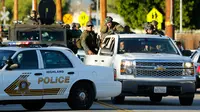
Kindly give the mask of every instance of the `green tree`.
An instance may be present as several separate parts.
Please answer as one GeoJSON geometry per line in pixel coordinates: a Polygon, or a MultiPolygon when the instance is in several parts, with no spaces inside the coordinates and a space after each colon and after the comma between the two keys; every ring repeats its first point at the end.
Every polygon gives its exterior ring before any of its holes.
{"type": "MultiPolygon", "coordinates": [[[[142,29],[143,27],[143,25],[146,21],[146,16],[150,11],[151,9],[155,7],[157,9],[162,13],[164,18],[165,18],[165,0],[139,0],[141,1],[135,0],[117,0],[116,4],[117,10],[117,11],[124,19],[126,23],[127,24],[131,27],[133,28],[137,28],[142,29]]],[[[191,0],[189,1],[183,0],[183,27],[186,28],[195,28],[195,25],[191,23],[191,18],[193,14],[193,10],[194,2],[195,1],[197,0],[191,0]]],[[[173,0],[175,1],[174,10],[174,24],[176,28],[179,28],[179,12],[180,14],[179,5],[179,0],[173,0]]],[[[164,23],[163,21],[163,25],[164,27],[164,23]]]]}
{"type": "Polygon", "coordinates": [[[191,22],[195,27],[195,29],[200,29],[200,13],[199,15],[200,7],[200,0],[195,0],[194,3],[192,17],[191,22]]]}
{"type": "Polygon", "coordinates": [[[107,12],[110,12],[117,13],[117,6],[114,4],[119,0],[107,0],[107,12]]]}

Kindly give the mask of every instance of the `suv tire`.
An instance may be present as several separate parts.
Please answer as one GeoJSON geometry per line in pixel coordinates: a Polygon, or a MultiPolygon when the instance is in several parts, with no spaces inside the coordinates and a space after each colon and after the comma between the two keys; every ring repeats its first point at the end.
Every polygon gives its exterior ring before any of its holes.
{"type": "Polygon", "coordinates": [[[179,96],[179,100],[180,104],[185,106],[189,106],[193,104],[194,94],[187,94],[189,95],[179,96]]]}
{"type": "Polygon", "coordinates": [[[151,96],[149,97],[152,102],[161,102],[162,100],[162,96],[151,96]]]}
{"type": "Polygon", "coordinates": [[[21,104],[26,110],[35,111],[42,109],[46,103],[47,102],[40,101],[36,101],[38,102],[26,102],[21,104]]]}
{"type": "Polygon", "coordinates": [[[111,100],[113,104],[123,104],[125,99],[125,96],[117,96],[115,97],[111,97],[111,100]]]}

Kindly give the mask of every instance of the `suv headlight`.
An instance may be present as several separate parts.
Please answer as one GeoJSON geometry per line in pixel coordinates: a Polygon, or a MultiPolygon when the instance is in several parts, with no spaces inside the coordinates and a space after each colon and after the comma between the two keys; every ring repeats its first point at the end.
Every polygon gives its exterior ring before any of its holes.
{"type": "Polygon", "coordinates": [[[133,60],[122,60],[121,63],[121,70],[120,68],[121,75],[131,75],[135,74],[135,70],[136,62],[133,60]]]}
{"type": "Polygon", "coordinates": [[[186,62],[184,63],[185,75],[194,75],[194,64],[191,62],[186,62]]]}
{"type": "Polygon", "coordinates": [[[193,68],[193,63],[191,62],[185,62],[184,65],[185,68],[193,68]]]}

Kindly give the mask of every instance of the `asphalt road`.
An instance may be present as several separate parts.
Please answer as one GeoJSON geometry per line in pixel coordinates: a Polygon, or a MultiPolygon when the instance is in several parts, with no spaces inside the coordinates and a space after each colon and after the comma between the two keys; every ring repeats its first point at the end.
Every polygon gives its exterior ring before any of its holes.
{"type": "MultiPolygon", "coordinates": [[[[196,94],[195,97],[195,99],[192,106],[181,106],[179,103],[178,97],[174,97],[170,96],[168,97],[164,97],[162,101],[159,103],[151,103],[148,97],[126,97],[125,103],[120,105],[113,105],[110,100],[110,98],[105,99],[101,99],[93,104],[90,110],[80,111],[83,112],[108,112],[106,111],[113,112],[163,112],[161,111],[166,112],[199,112],[200,110],[200,94],[196,94]]],[[[48,103],[42,108],[41,112],[50,112],[54,111],[63,112],[74,112],[68,107],[67,103],[48,103]]],[[[24,111],[26,110],[20,105],[0,105],[0,111],[24,111]]]]}

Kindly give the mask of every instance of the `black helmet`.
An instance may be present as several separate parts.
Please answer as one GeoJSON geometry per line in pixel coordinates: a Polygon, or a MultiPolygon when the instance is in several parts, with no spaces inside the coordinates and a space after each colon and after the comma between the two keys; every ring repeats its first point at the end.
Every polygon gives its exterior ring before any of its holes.
{"type": "Polygon", "coordinates": [[[76,23],[72,23],[72,28],[75,28],[76,27],[76,23]]]}
{"type": "Polygon", "coordinates": [[[158,24],[158,22],[154,20],[152,21],[152,25],[157,26],[158,24]]]}
{"type": "Polygon", "coordinates": [[[113,18],[109,16],[107,16],[105,20],[105,23],[112,22],[113,20],[113,18]]]}
{"type": "Polygon", "coordinates": [[[146,28],[148,30],[153,30],[153,28],[154,28],[152,24],[148,24],[146,28]]]}
{"type": "Polygon", "coordinates": [[[89,26],[93,26],[93,25],[92,21],[88,21],[86,25],[89,26]]]}
{"type": "Polygon", "coordinates": [[[76,23],[76,27],[79,28],[82,26],[78,23],[76,23]]]}

